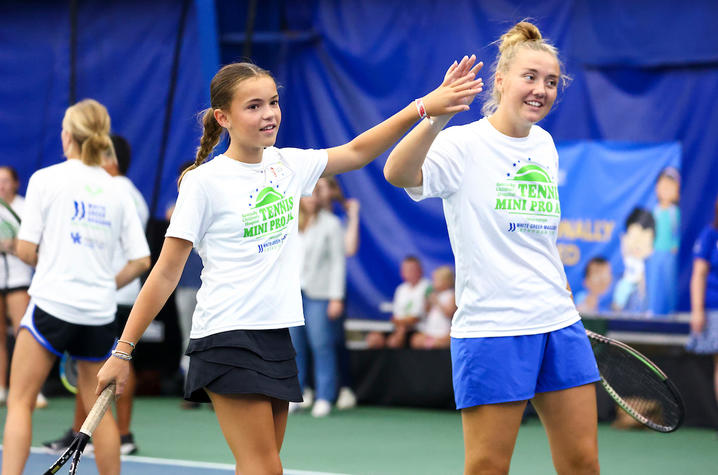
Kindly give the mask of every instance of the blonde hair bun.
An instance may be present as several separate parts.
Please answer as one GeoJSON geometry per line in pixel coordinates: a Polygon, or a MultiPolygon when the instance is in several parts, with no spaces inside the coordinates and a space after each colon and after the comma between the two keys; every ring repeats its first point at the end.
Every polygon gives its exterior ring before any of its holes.
{"type": "Polygon", "coordinates": [[[537,41],[542,40],[542,36],[538,28],[533,24],[527,21],[521,21],[514,26],[500,37],[499,52],[503,54],[508,49],[520,43],[528,41],[537,41]]]}

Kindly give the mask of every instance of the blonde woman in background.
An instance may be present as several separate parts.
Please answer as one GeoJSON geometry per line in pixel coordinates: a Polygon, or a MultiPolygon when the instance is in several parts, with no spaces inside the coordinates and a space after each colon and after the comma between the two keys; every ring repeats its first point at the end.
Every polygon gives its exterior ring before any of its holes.
{"type": "MultiPolygon", "coordinates": [[[[79,394],[88,413],[95,400],[96,374],[112,350],[116,336],[115,311],[115,292],[150,267],[149,249],[133,201],[101,166],[103,156],[113,146],[109,137],[110,118],[105,107],[96,101],[87,98],[68,108],[63,119],[61,136],[65,162],[42,169],[34,173],[29,181],[22,224],[18,235],[17,254],[24,262],[36,268],[29,290],[31,301],[20,325],[11,368],[7,415],[4,429],[2,471],[3,475],[21,475],[28,456],[32,433],[32,413],[36,397],[56,359],[66,351],[77,361],[79,394]],[[119,272],[113,272],[113,256],[119,246],[129,261],[119,272]]],[[[120,440],[117,426],[111,414],[106,413],[93,435],[96,464],[100,475],[116,475],[120,473],[120,440]]]]}

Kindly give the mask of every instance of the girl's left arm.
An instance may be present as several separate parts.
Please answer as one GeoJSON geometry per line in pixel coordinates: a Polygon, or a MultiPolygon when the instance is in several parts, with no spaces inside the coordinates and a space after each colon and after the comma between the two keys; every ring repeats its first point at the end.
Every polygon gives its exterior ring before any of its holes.
{"type": "MultiPolygon", "coordinates": [[[[361,168],[387,150],[400,139],[419,118],[416,104],[412,102],[400,111],[384,121],[361,134],[348,143],[328,149],[328,162],[322,176],[329,176],[361,168]]],[[[454,63],[449,69],[441,85],[422,99],[428,116],[432,117],[452,114],[470,109],[465,99],[474,96],[482,89],[482,79],[474,79],[479,67],[472,67],[476,59],[473,55],[469,58],[465,56],[460,63],[454,63]]]]}

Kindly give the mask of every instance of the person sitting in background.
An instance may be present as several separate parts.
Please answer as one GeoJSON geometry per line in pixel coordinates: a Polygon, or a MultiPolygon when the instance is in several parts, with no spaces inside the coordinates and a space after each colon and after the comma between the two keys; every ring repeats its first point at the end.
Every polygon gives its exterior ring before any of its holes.
{"type": "Polygon", "coordinates": [[[585,290],[578,292],[575,297],[575,301],[579,312],[587,314],[596,313],[602,310],[601,305],[601,299],[610,289],[612,282],[612,272],[610,263],[604,258],[599,256],[589,260],[584,270],[584,274],[583,285],[585,290]]]}
{"type": "Polygon", "coordinates": [[[455,277],[453,270],[450,266],[441,266],[432,273],[432,287],[427,298],[427,316],[425,321],[421,322],[420,330],[411,337],[410,346],[415,349],[429,349],[450,348],[450,338],[451,320],[457,308],[455,301],[454,282],[455,277]]]}
{"type": "Polygon", "coordinates": [[[418,323],[425,317],[427,292],[430,286],[428,279],[424,278],[421,263],[416,256],[408,256],[401,262],[400,273],[403,282],[396,289],[393,302],[393,313],[391,321],[396,329],[386,338],[381,332],[370,332],[366,339],[369,348],[381,348],[385,346],[392,348],[401,348],[406,346],[408,340],[416,329],[418,323]]]}

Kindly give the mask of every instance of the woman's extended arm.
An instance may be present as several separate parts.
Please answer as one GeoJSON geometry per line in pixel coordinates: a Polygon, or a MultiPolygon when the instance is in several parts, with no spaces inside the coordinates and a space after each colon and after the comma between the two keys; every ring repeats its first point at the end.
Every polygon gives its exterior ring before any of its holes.
{"type": "MultiPolygon", "coordinates": [[[[384,121],[361,134],[348,143],[328,149],[329,158],[323,176],[333,175],[361,168],[381,154],[398,141],[419,118],[416,104],[412,102],[400,111],[384,121]]],[[[481,65],[472,68],[476,58],[472,54],[470,58],[464,57],[460,63],[454,63],[449,69],[441,85],[422,99],[427,115],[432,117],[455,113],[469,109],[467,98],[472,98],[482,89],[482,79],[474,79],[481,65]]]]}
{"type": "MultiPolygon", "coordinates": [[[[384,175],[388,182],[395,186],[403,188],[414,187],[422,185],[423,179],[421,168],[428,152],[433,142],[439,133],[447,124],[456,112],[451,112],[434,118],[433,122],[423,121],[403,138],[391,152],[384,168],[384,175]]],[[[473,95],[467,95],[462,98],[467,107],[477,93],[481,91],[481,84],[473,95]]],[[[449,69],[444,82],[450,81],[455,72],[449,69]]],[[[484,63],[479,62],[472,70],[478,73],[484,63]]]]}
{"type": "MultiPolygon", "coordinates": [[[[162,308],[177,285],[186,261],[192,248],[192,243],[179,238],[167,237],[164,242],[159,258],[143,286],[130,314],[126,325],[118,342],[117,349],[131,354],[133,348],[125,342],[137,343],[148,326],[162,308]]],[[[98,373],[97,395],[113,380],[117,383],[117,394],[122,395],[129,371],[129,362],[118,358],[110,357],[98,373]]]]}

